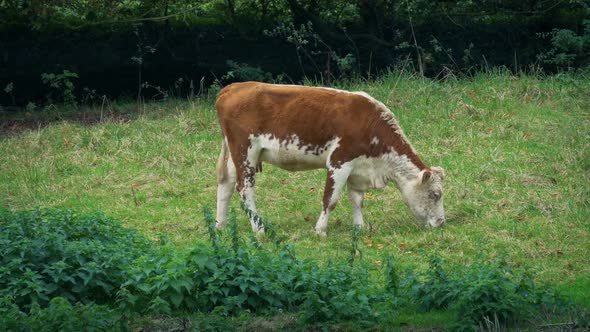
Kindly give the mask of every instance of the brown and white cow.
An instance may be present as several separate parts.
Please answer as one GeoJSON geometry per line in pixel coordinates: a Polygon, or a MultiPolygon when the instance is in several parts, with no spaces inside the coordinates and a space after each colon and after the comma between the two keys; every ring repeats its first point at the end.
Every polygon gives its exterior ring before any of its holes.
{"type": "MultiPolygon", "coordinates": [[[[217,167],[218,179],[217,202],[217,228],[222,228],[227,223],[228,205],[233,192],[237,189],[245,206],[256,213],[254,194],[256,172],[264,161],[290,171],[324,168],[328,169],[323,200],[323,209],[315,227],[317,234],[326,235],[329,212],[334,208],[345,183],[348,188],[349,198],[353,208],[353,221],[355,225],[363,226],[362,210],[364,191],[374,188],[383,188],[390,180],[396,185],[406,203],[416,218],[435,228],[445,223],[442,193],[442,183],[444,175],[442,168],[426,166],[418,156],[404,134],[390,110],[382,103],[363,92],[350,92],[334,89],[287,85],[277,85],[254,82],[232,84],[222,89],[217,98],[216,107],[223,135],[222,147],[217,167]]],[[[252,229],[256,232],[264,232],[263,228],[251,218],[252,229]]]]}

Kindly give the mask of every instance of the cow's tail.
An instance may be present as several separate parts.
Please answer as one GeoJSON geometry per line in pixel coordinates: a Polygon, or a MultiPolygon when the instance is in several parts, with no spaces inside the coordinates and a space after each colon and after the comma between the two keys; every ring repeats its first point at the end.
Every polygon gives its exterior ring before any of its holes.
{"type": "Polygon", "coordinates": [[[227,164],[229,159],[228,154],[229,151],[226,143],[225,136],[222,140],[222,142],[220,154],[218,158],[217,169],[217,183],[221,183],[225,182],[228,176],[227,164]]]}

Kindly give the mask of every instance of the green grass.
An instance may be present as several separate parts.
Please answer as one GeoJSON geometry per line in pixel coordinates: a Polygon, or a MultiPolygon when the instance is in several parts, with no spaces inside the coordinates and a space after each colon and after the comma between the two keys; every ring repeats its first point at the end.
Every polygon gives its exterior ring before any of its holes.
{"type": "MultiPolygon", "coordinates": [[[[439,255],[451,263],[465,263],[507,255],[516,266],[525,266],[536,273],[536,281],[555,283],[584,307],[590,305],[590,298],[582,295],[590,280],[590,120],[590,80],[582,78],[515,76],[503,73],[481,74],[470,79],[442,82],[391,73],[378,81],[343,83],[342,88],[365,91],[382,101],[394,112],[417,151],[428,165],[441,165],[446,171],[445,194],[446,226],[432,230],[416,224],[393,184],[383,190],[369,192],[365,204],[365,223],[372,229],[362,238],[362,260],[379,272],[384,253],[392,253],[402,267],[426,267],[431,255],[439,255]]],[[[215,207],[216,182],[215,169],[221,138],[212,99],[191,101],[181,100],[147,104],[142,114],[132,114],[133,120],[124,122],[108,120],[90,126],[67,120],[54,122],[46,127],[30,130],[0,138],[0,206],[12,209],[39,207],[66,207],[87,211],[100,210],[153,237],[164,234],[181,247],[207,238],[207,231],[202,220],[202,206],[215,207]]],[[[279,235],[286,236],[300,257],[310,257],[323,262],[335,259],[345,260],[349,252],[352,216],[345,193],[331,217],[327,238],[318,238],[312,229],[320,212],[325,174],[323,170],[292,173],[267,165],[257,178],[257,204],[261,215],[275,224],[279,235]]],[[[241,234],[252,232],[245,216],[239,212],[241,234]]],[[[420,318],[411,323],[428,325],[429,319],[420,318]]],[[[232,206],[240,211],[237,195],[233,199],[232,206]]]]}

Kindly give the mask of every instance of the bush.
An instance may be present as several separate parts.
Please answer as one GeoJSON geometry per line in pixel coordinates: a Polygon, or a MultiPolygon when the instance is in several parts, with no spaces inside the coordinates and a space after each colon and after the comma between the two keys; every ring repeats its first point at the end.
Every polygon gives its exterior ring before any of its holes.
{"type": "Polygon", "coordinates": [[[538,299],[532,279],[525,273],[516,273],[503,261],[499,261],[493,264],[481,264],[473,265],[455,282],[465,284],[457,301],[457,306],[460,319],[460,327],[467,329],[475,329],[478,324],[486,319],[493,320],[496,316],[498,321],[505,324],[513,323],[520,319],[526,318],[532,310],[538,299]]]}
{"type": "Polygon", "coordinates": [[[34,304],[28,314],[21,312],[17,305],[13,303],[7,298],[0,299],[0,325],[3,331],[30,331],[41,332],[46,331],[50,332],[57,331],[112,331],[119,327],[120,329],[124,327],[124,323],[120,320],[120,316],[113,310],[103,306],[93,304],[83,305],[79,303],[73,306],[64,298],[60,297],[56,297],[51,300],[46,308],[41,308],[38,304],[34,304]]]}
{"type": "Polygon", "coordinates": [[[18,212],[0,211],[0,297],[11,297],[20,310],[29,310],[34,303],[43,308],[47,306],[52,298],[58,296],[64,297],[72,303],[80,302],[84,303],[95,302],[100,304],[112,302],[121,284],[125,281],[126,275],[124,270],[127,265],[149,250],[149,241],[133,230],[124,228],[117,222],[99,213],[79,214],[70,210],[35,210],[18,212]]]}
{"type": "Polygon", "coordinates": [[[323,322],[353,319],[359,321],[376,318],[371,303],[384,300],[368,281],[367,270],[355,269],[347,264],[331,264],[321,268],[311,261],[297,260],[288,246],[280,248],[277,253],[242,244],[234,230],[235,216],[230,221],[231,245],[219,240],[217,232],[211,231],[212,246],[196,245],[187,250],[179,251],[169,248],[151,256],[145,256],[136,261],[119,295],[121,307],[128,312],[159,314],[206,312],[220,312],[226,315],[236,315],[245,310],[255,313],[271,313],[280,310],[291,311],[300,310],[305,322],[323,322]]]}
{"type": "MultiPolygon", "coordinates": [[[[441,258],[433,258],[426,272],[409,272],[401,280],[393,257],[386,257],[383,284],[377,284],[370,279],[368,271],[357,264],[331,262],[321,266],[311,260],[297,260],[290,245],[284,245],[276,236],[271,225],[259,219],[275,247],[266,250],[253,236],[250,244],[238,237],[234,213],[230,218],[229,232],[217,233],[210,211],[205,213],[211,244],[198,243],[182,251],[169,244],[157,247],[143,237],[101,214],[78,214],[69,210],[39,210],[16,212],[0,210],[0,326],[8,330],[111,330],[124,323],[120,318],[123,313],[134,315],[168,315],[181,318],[184,325],[188,317],[197,317],[198,329],[224,329],[239,323],[222,319],[243,314],[266,314],[297,313],[305,324],[319,324],[326,328],[332,323],[354,322],[355,327],[373,327],[390,323],[399,304],[415,303],[423,310],[453,308],[458,314],[455,330],[474,330],[486,322],[508,325],[527,318],[528,314],[551,308],[566,307],[550,289],[536,287],[529,273],[511,267],[504,259],[449,269],[441,258]]],[[[358,229],[353,234],[351,256],[356,254],[358,235],[358,229]]],[[[582,314],[578,324],[588,325],[582,314]]]]}
{"type": "Polygon", "coordinates": [[[542,53],[537,57],[543,62],[556,65],[563,68],[578,67],[582,68],[590,65],[590,59],[589,55],[590,51],[590,20],[583,20],[584,30],[582,34],[578,35],[574,31],[567,29],[555,29],[549,34],[551,37],[551,49],[544,53],[542,53]]]}
{"type": "Polygon", "coordinates": [[[460,330],[475,330],[486,321],[496,321],[503,325],[510,325],[528,318],[531,313],[552,307],[562,306],[563,303],[550,288],[537,288],[529,273],[525,271],[512,269],[505,259],[499,259],[492,263],[476,263],[461,269],[454,269],[452,274],[445,270],[445,262],[439,258],[433,258],[429,268],[425,273],[410,273],[403,281],[403,285],[408,295],[424,310],[454,308],[458,313],[457,322],[453,329],[460,330]]]}
{"type": "Polygon", "coordinates": [[[75,88],[73,80],[78,78],[77,73],[65,70],[61,73],[45,73],[41,74],[42,82],[51,90],[47,96],[48,103],[61,102],[72,105],[76,105],[76,98],[74,92],[75,88]]]}
{"type": "Polygon", "coordinates": [[[406,293],[413,299],[417,301],[421,310],[426,311],[434,309],[445,309],[458,298],[459,293],[459,289],[455,287],[455,280],[448,275],[444,268],[444,260],[435,256],[431,261],[428,270],[423,273],[409,273],[402,281],[402,286],[407,289],[406,293]]]}
{"type": "Polygon", "coordinates": [[[228,60],[226,62],[230,69],[226,74],[222,76],[222,80],[232,82],[254,81],[265,82],[274,82],[272,74],[265,71],[258,67],[251,66],[247,64],[228,60]]]}

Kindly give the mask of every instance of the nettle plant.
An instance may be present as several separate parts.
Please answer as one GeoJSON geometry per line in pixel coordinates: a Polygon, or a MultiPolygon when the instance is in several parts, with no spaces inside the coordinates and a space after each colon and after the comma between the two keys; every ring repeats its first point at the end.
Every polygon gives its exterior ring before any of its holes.
{"type": "Polygon", "coordinates": [[[70,210],[36,210],[16,212],[0,210],[0,298],[9,298],[22,310],[29,311],[34,304],[45,308],[53,297],[62,297],[74,303],[109,303],[113,302],[117,291],[126,278],[125,267],[140,256],[150,251],[149,241],[134,230],[123,228],[118,222],[99,213],[79,214],[70,210]]]}
{"type": "Polygon", "coordinates": [[[12,303],[6,298],[0,298],[0,325],[4,331],[34,331],[38,332],[67,331],[112,331],[117,330],[124,331],[129,329],[125,327],[125,321],[121,320],[121,315],[114,310],[102,305],[91,304],[83,305],[79,303],[72,305],[69,301],[62,297],[56,297],[51,300],[46,308],[39,307],[39,304],[34,304],[28,313],[22,312],[19,307],[12,303]]]}
{"type": "Polygon", "coordinates": [[[423,311],[438,309],[454,308],[458,314],[454,329],[468,331],[476,330],[486,322],[495,322],[503,326],[509,326],[523,321],[544,310],[556,310],[569,307],[549,288],[536,286],[530,273],[522,269],[512,268],[507,258],[500,258],[492,262],[482,262],[459,268],[449,269],[445,261],[440,258],[436,257],[432,259],[428,270],[424,272],[413,272],[407,273],[401,284],[405,297],[412,300],[423,311]]]}
{"type": "Polygon", "coordinates": [[[191,248],[179,249],[169,243],[155,243],[100,213],[80,214],[70,210],[34,210],[15,212],[0,209],[0,326],[8,326],[15,330],[35,330],[43,322],[53,329],[54,323],[66,329],[76,330],[80,321],[89,320],[99,330],[109,329],[125,315],[168,315],[178,317],[212,315],[216,317],[238,316],[245,312],[256,314],[297,313],[304,324],[327,326],[333,323],[351,321],[357,326],[369,327],[390,322],[400,306],[414,305],[424,310],[453,308],[458,314],[454,330],[476,330],[486,322],[495,322],[499,325],[511,325],[549,308],[568,308],[550,289],[537,287],[527,271],[513,268],[506,259],[450,268],[441,258],[433,258],[427,271],[405,273],[401,278],[393,256],[384,257],[383,282],[371,279],[359,252],[360,229],[352,230],[349,262],[329,262],[320,266],[315,261],[298,259],[290,245],[285,243],[272,224],[256,216],[256,220],[264,226],[270,245],[265,245],[252,235],[248,241],[238,236],[235,213],[231,214],[228,230],[215,231],[215,221],[210,211],[205,209],[205,221],[210,243],[197,242],[191,248]]]}
{"type": "Polygon", "coordinates": [[[119,292],[119,304],[124,311],[148,314],[164,314],[206,312],[214,312],[226,315],[237,315],[245,310],[254,313],[272,313],[280,310],[301,312],[302,319],[307,322],[325,322],[352,319],[369,322],[379,315],[370,303],[384,300],[379,291],[369,284],[367,271],[353,268],[346,264],[330,264],[321,268],[313,262],[297,260],[290,246],[275,241],[276,251],[266,250],[252,237],[253,245],[249,245],[238,238],[235,216],[230,217],[230,226],[227,234],[218,233],[214,228],[215,221],[207,210],[205,216],[210,237],[211,246],[198,245],[179,251],[169,247],[152,256],[144,256],[132,264],[127,281],[119,292]]]}

